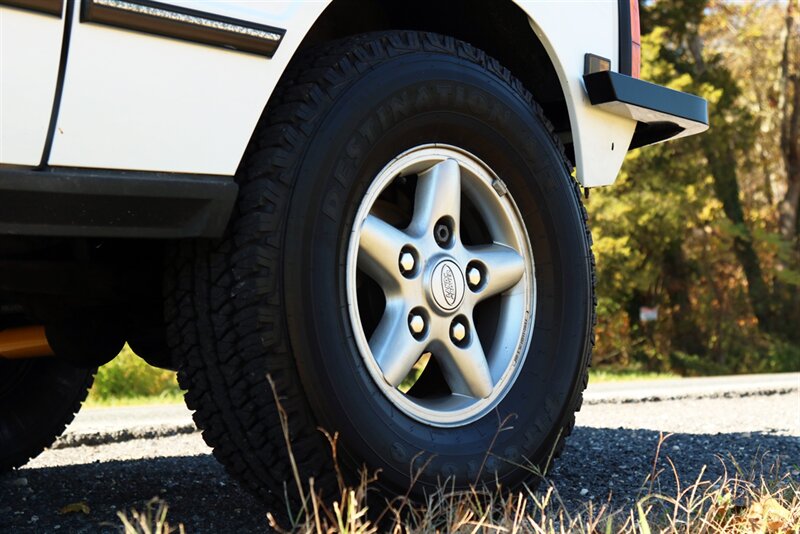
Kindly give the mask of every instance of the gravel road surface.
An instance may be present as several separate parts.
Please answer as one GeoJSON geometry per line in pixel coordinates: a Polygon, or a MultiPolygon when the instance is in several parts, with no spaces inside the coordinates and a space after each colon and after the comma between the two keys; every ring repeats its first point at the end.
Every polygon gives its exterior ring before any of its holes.
{"type": "MultiPolygon", "coordinates": [[[[139,508],[156,495],[170,503],[169,521],[184,523],[188,532],[233,532],[266,530],[265,508],[228,478],[192,425],[190,415],[181,405],[84,410],[60,442],[24,468],[0,477],[0,532],[119,532],[117,512],[139,508]],[[74,503],[86,503],[90,513],[59,514],[60,509],[74,503]]],[[[650,473],[660,431],[674,433],[663,446],[661,467],[668,467],[667,456],[677,465],[682,480],[694,480],[703,466],[707,466],[704,478],[712,481],[723,473],[723,462],[732,470],[731,455],[745,471],[767,471],[777,459],[786,471],[800,470],[800,374],[668,381],[636,382],[591,385],[567,449],[550,476],[566,506],[576,509],[590,499],[619,506],[636,499],[646,476],[650,473]]],[[[668,492],[672,477],[662,478],[668,492]]]]}

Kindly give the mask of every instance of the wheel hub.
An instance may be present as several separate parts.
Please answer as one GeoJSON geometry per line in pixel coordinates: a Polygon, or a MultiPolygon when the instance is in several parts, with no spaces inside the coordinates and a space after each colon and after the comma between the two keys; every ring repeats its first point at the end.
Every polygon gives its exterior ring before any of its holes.
{"type": "Polygon", "coordinates": [[[430,299],[443,313],[449,313],[458,309],[463,300],[465,292],[465,280],[463,272],[456,262],[451,259],[444,259],[435,264],[428,281],[426,289],[430,299]]]}

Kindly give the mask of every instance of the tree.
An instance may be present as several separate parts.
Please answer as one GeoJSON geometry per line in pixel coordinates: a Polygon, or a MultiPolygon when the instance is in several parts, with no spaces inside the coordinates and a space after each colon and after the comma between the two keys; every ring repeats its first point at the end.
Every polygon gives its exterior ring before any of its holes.
{"type": "Polygon", "coordinates": [[[786,192],[780,204],[780,228],[782,235],[800,251],[800,242],[797,237],[800,232],[800,219],[798,219],[798,205],[800,201],[800,70],[798,66],[800,59],[800,33],[797,28],[798,0],[789,0],[786,7],[785,24],[782,34],[783,48],[780,69],[780,83],[778,90],[781,117],[780,136],[780,145],[786,169],[787,181],[786,192]]]}
{"type": "MultiPolygon", "coordinates": [[[[713,104],[710,118],[711,132],[701,137],[701,145],[714,181],[714,190],[733,229],[733,249],[746,277],[750,305],[764,331],[798,341],[798,329],[786,321],[787,317],[797,317],[797,297],[790,285],[795,285],[797,254],[786,255],[778,262],[777,279],[771,286],[758,253],[753,231],[746,217],[741,194],[741,161],[751,156],[754,134],[762,124],[750,111],[749,101],[742,98],[742,78],[734,76],[723,51],[708,50],[706,44],[709,21],[727,23],[733,11],[764,11],[775,7],[755,4],[732,4],[720,1],[680,0],[653,2],[644,11],[647,23],[668,26],[670,38],[663,50],[664,57],[675,64],[678,72],[689,74],[696,84],[708,84],[720,90],[720,99],[713,104]]],[[[799,37],[794,24],[797,0],[788,0],[786,11],[779,81],[780,145],[786,167],[786,192],[780,204],[780,228],[784,241],[782,249],[796,249],[797,233],[797,203],[800,192],[800,158],[798,151],[798,122],[800,111],[798,107],[796,43],[799,37]]],[[[746,43],[737,43],[737,57],[746,54],[746,43]]],[[[757,24],[758,18],[744,18],[749,25],[757,24]]]]}
{"type": "Polygon", "coordinates": [[[598,356],[601,362],[627,364],[634,362],[655,369],[671,368],[688,373],[800,368],[800,323],[797,213],[792,184],[796,184],[797,146],[798,43],[797,0],[784,5],[756,0],[736,3],[713,0],[657,0],[643,5],[643,78],[705,97],[709,100],[711,129],[705,134],[631,152],[615,187],[592,194],[589,208],[595,230],[599,293],[598,356]],[[658,322],[644,324],[639,322],[639,308],[658,306],[658,322]]]}

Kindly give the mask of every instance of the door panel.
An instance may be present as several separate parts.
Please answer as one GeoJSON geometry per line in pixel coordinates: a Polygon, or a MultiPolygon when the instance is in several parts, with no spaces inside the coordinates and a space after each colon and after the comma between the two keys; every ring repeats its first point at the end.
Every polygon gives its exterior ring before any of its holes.
{"type": "Polygon", "coordinates": [[[35,0],[17,0],[12,2],[0,2],[0,163],[28,166],[37,166],[41,162],[50,123],[55,97],[63,37],[64,21],[61,14],[61,1],[35,0]]]}
{"type": "Polygon", "coordinates": [[[61,102],[49,165],[228,175],[233,175],[263,108],[294,51],[327,2],[259,1],[240,0],[219,2],[200,1],[148,2],[141,0],[83,0],[83,16],[75,16],[61,102]],[[280,36],[275,46],[257,47],[239,43],[231,33],[262,35],[269,41],[270,27],[280,36]],[[120,11],[99,17],[86,12],[91,3],[120,11]],[[229,35],[198,33],[184,24],[225,32],[229,35]],[[225,39],[238,50],[225,49],[225,39]]]}

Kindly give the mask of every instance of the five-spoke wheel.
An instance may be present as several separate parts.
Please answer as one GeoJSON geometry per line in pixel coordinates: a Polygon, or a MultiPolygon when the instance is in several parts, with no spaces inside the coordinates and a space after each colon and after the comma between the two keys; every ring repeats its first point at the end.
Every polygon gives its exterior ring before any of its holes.
{"type": "Polygon", "coordinates": [[[358,211],[351,240],[348,267],[348,293],[351,316],[360,352],[378,385],[397,407],[418,420],[440,426],[462,425],[482,415],[501,400],[523,362],[530,336],[535,289],[532,257],[527,235],[517,210],[501,179],[474,156],[454,147],[424,146],[409,150],[394,160],[376,177],[358,211]]]}

